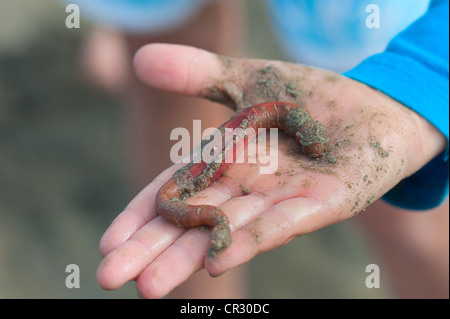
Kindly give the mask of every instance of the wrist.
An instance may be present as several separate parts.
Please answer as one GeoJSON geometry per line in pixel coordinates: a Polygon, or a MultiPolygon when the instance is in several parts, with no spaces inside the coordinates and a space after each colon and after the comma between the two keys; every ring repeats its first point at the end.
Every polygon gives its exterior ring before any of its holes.
{"type": "Polygon", "coordinates": [[[315,69],[309,72],[309,76],[303,87],[306,92],[313,92],[305,95],[300,103],[306,105],[314,118],[320,120],[327,128],[331,137],[332,155],[338,158],[338,165],[348,172],[348,181],[353,180],[354,185],[360,181],[377,181],[362,190],[381,196],[401,180],[413,174],[446,149],[446,137],[425,119],[410,109],[379,91],[373,89],[364,84],[328,71],[315,69]],[[346,160],[351,158],[357,161],[346,160]],[[374,189],[375,183],[378,188],[374,189]]]}

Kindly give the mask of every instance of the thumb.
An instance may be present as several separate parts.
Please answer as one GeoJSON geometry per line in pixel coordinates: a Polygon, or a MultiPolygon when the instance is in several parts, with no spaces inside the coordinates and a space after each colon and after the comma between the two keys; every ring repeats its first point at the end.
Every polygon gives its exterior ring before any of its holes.
{"type": "Polygon", "coordinates": [[[194,96],[202,96],[218,102],[229,102],[230,97],[225,95],[225,90],[221,86],[225,66],[222,61],[224,58],[210,52],[200,49],[188,46],[171,44],[162,44],[158,43],[144,46],[137,52],[134,58],[134,66],[137,76],[145,83],[156,88],[182,94],[194,96]]]}

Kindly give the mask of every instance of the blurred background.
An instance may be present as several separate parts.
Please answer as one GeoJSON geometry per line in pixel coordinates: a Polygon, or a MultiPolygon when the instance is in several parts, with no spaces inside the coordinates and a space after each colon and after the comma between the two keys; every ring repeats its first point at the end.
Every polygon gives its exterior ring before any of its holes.
{"type": "MultiPolygon", "coordinates": [[[[100,237],[113,219],[135,195],[127,183],[121,108],[120,102],[92,86],[83,75],[80,63],[80,48],[91,27],[87,21],[82,20],[81,29],[67,29],[65,6],[54,0],[0,0],[0,298],[138,298],[133,281],[116,291],[103,291],[96,282],[95,271],[102,258],[97,247],[100,237]],[[76,264],[80,267],[81,281],[79,289],[68,289],[65,285],[67,264],[76,264]]],[[[350,220],[297,239],[283,247],[256,257],[249,263],[250,298],[382,298],[390,296],[389,285],[382,280],[381,289],[369,289],[365,287],[366,265],[378,262],[370,246],[354,222],[350,220]]],[[[258,0],[245,1],[248,26],[245,37],[245,55],[249,57],[283,59],[273,37],[264,3],[258,0]]]]}

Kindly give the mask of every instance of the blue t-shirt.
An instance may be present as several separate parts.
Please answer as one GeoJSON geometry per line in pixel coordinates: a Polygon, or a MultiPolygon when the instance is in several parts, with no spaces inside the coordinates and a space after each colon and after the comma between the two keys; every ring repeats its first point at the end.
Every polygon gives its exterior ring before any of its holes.
{"type": "Polygon", "coordinates": [[[415,174],[401,182],[384,196],[385,200],[397,206],[409,209],[429,209],[441,204],[448,194],[449,190],[449,56],[449,0],[433,0],[430,5],[427,13],[394,38],[383,53],[377,54],[370,57],[344,75],[364,83],[383,92],[415,111],[430,122],[447,137],[447,147],[445,151],[431,161],[415,174]]]}
{"type": "Polygon", "coordinates": [[[441,204],[448,194],[449,189],[448,150],[449,124],[449,5],[448,0],[394,0],[387,1],[375,0],[305,0],[301,1],[285,0],[267,0],[269,10],[279,43],[290,60],[341,72],[348,77],[364,83],[390,96],[415,111],[430,122],[447,137],[447,150],[430,162],[414,175],[402,181],[383,197],[386,201],[403,208],[420,210],[432,208],[441,204]],[[377,8],[379,21],[371,20],[371,15],[377,8]]]}
{"type": "Polygon", "coordinates": [[[429,0],[292,0],[267,0],[268,13],[271,17],[270,21],[276,33],[276,38],[286,56],[289,60],[338,72],[348,71],[370,56],[384,51],[389,41],[427,11],[429,0]]]}
{"type": "Polygon", "coordinates": [[[126,33],[142,35],[160,35],[183,27],[185,23],[193,19],[202,8],[213,0],[93,0],[60,0],[66,3],[75,4],[79,6],[82,17],[93,21],[98,24],[105,25],[118,29],[126,33]]]}

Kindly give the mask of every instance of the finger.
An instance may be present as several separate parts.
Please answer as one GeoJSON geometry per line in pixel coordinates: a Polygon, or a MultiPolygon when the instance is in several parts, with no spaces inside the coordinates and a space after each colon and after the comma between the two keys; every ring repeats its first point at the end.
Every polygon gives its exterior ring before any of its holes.
{"type": "Polygon", "coordinates": [[[100,241],[99,246],[100,251],[104,257],[105,256],[129,239],[139,229],[144,225],[157,216],[157,212],[155,208],[155,198],[156,194],[160,188],[173,174],[182,164],[178,164],[169,168],[163,172],[157,177],[134,198],[127,206],[122,213],[118,215],[105,232],[100,241]]]}
{"type": "MultiPolygon", "coordinates": [[[[160,298],[166,295],[173,289],[189,278],[192,274],[199,270],[203,267],[205,256],[208,250],[209,242],[209,231],[202,228],[196,228],[186,232],[179,238],[150,264],[139,276],[137,280],[137,287],[141,295],[146,298],[160,298]]],[[[230,227],[234,229],[238,228],[245,224],[272,205],[265,196],[256,193],[243,197],[236,197],[231,199],[220,205],[221,209],[226,213],[230,221],[230,227]]]]}
{"type": "Polygon", "coordinates": [[[157,217],[142,227],[135,233],[133,237],[107,255],[100,264],[97,270],[97,280],[101,287],[105,289],[115,289],[121,286],[125,283],[137,277],[145,267],[168,247],[186,230],[176,227],[170,224],[161,217],[157,217]]]}
{"type": "Polygon", "coordinates": [[[232,268],[247,262],[260,253],[276,248],[285,244],[295,237],[306,234],[338,221],[338,217],[325,212],[325,205],[313,198],[294,198],[282,202],[268,209],[247,225],[233,233],[233,241],[230,247],[214,258],[207,257],[205,261],[205,266],[211,275],[216,276],[232,268]]]}
{"type": "Polygon", "coordinates": [[[150,44],[141,48],[136,54],[134,60],[135,71],[138,77],[144,82],[151,86],[161,89],[188,95],[198,95],[204,88],[206,78],[212,77],[217,79],[221,77],[223,66],[216,55],[207,51],[189,46],[169,44],[150,44]]]}
{"type": "Polygon", "coordinates": [[[204,257],[207,250],[209,241],[207,229],[202,229],[196,228],[186,232],[168,248],[138,276],[136,283],[138,291],[143,298],[162,298],[172,290],[190,277],[190,276],[203,267],[204,257]]]}

